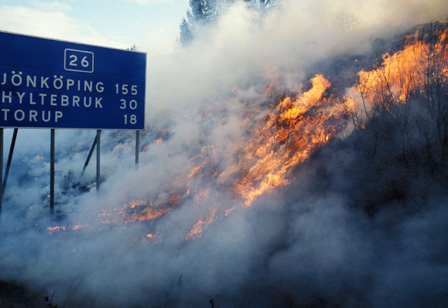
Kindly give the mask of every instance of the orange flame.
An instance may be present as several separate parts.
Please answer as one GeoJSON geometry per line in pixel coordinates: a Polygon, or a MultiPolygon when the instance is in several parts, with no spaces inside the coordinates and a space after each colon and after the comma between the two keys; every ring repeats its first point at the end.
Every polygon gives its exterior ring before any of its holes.
{"type": "Polygon", "coordinates": [[[145,221],[156,219],[164,215],[175,207],[180,205],[177,195],[171,195],[171,196],[167,205],[163,205],[162,203],[149,202],[144,200],[133,201],[128,204],[126,204],[123,208],[110,211],[105,210],[101,210],[98,215],[102,220],[103,223],[108,224],[114,224],[119,221],[125,224],[136,222],[140,222],[145,221]]]}
{"type": "Polygon", "coordinates": [[[47,231],[51,234],[53,234],[55,232],[65,231],[66,230],[66,226],[56,226],[54,227],[47,227],[47,231]]]}
{"type": "Polygon", "coordinates": [[[349,115],[352,107],[348,104],[327,98],[325,94],[332,84],[321,75],[316,75],[311,81],[312,85],[311,89],[295,98],[287,97],[280,102],[275,113],[270,113],[266,123],[258,132],[259,136],[244,149],[244,154],[239,165],[231,168],[235,170],[241,169],[241,165],[249,165],[248,171],[244,173],[242,178],[235,181],[236,191],[244,198],[244,205],[249,206],[259,196],[277,187],[287,185],[290,181],[287,174],[291,169],[304,161],[316,150],[329,141],[330,137],[336,133],[341,125],[333,120],[349,115]]]}
{"type": "MultiPolygon", "coordinates": [[[[359,82],[350,89],[356,97],[336,98],[331,94],[331,83],[323,76],[318,74],[310,80],[311,88],[295,96],[287,96],[280,100],[275,109],[269,113],[261,127],[257,129],[244,147],[238,149],[238,161],[221,173],[214,167],[220,163],[216,161],[214,145],[204,146],[199,154],[190,159],[193,165],[190,171],[173,181],[173,189],[176,193],[168,194],[164,202],[136,201],[128,204],[118,212],[122,222],[127,223],[151,220],[162,216],[181,204],[190,195],[199,204],[209,204],[210,212],[195,223],[185,238],[189,240],[202,237],[202,233],[218,216],[218,210],[224,218],[236,209],[235,205],[227,208],[211,201],[221,196],[212,194],[202,180],[214,181],[221,186],[232,184],[231,190],[242,198],[244,206],[250,206],[259,196],[271,192],[275,189],[289,184],[292,179],[292,171],[296,168],[346,127],[350,117],[355,111],[355,107],[361,103],[357,97],[361,97],[365,103],[372,105],[384,103],[384,108],[389,108],[391,102],[405,103],[411,91],[424,91],[418,84],[424,78],[428,78],[429,71],[423,71],[431,66],[432,55],[440,54],[443,62],[446,66],[446,30],[438,34],[438,43],[430,45],[418,39],[418,34],[408,37],[404,49],[392,55],[385,53],[381,67],[368,71],[362,70],[359,74],[359,82]],[[389,100],[378,96],[388,92],[389,100]],[[193,186],[194,181],[199,182],[198,187],[193,186]]],[[[273,80],[264,91],[265,97],[271,97],[276,88],[273,80]]],[[[240,126],[250,125],[253,121],[250,115],[245,114],[240,126]]],[[[203,121],[214,113],[208,111],[199,117],[195,117],[196,121],[203,121]]],[[[146,239],[154,240],[158,234],[148,233],[146,239]]],[[[445,65],[441,73],[446,80],[448,72],[445,65]]],[[[233,89],[234,95],[240,95],[238,89],[233,89]]],[[[156,142],[164,142],[163,134],[156,142]]],[[[276,70],[272,78],[277,79],[276,70]]],[[[360,128],[365,128],[364,124],[360,123],[360,128]]],[[[235,148],[235,144],[228,147],[235,148]]]]}
{"type": "Polygon", "coordinates": [[[203,228],[206,228],[207,225],[211,224],[214,220],[216,216],[217,209],[213,209],[207,216],[204,220],[200,220],[195,224],[191,230],[184,239],[190,240],[192,239],[201,237],[203,228]]]}
{"type": "MultiPolygon", "coordinates": [[[[426,78],[438,78],[432,74],[437,73],[433,71],[435,59],[439,58],[442,62],[446,64],[446,45],[447,29],[442,32],[435,32],[439,40],[434,44],[426,43],[419,39],[418,30],[414,35],[408,36],[403,50],[399,51],[392,55],[386,53],[383,57],[383,62],[380,68],[370,71],[363,71],[359,72],[359,83],[353,89],[362,94],[362,98],[366,100],[375,107],[382,107],[388,110],[393,103],[405,103],[410,93],[414,91],[418,88],[423,91],[420,85],[424,84],[426,78]],[[386,92],[389,97],[383,97],[386,92]],[[378,104],[383,104],[383,106],[378,106],[378,104]]],[[[440,73],[446,77],[448,73],[445,67],[440,73]]]]}

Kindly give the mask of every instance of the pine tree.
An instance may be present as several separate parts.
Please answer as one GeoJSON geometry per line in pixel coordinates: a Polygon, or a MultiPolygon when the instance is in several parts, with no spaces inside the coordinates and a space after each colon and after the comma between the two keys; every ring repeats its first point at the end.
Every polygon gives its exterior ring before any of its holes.
{"type": "MultiPolygon", "coordinates": [[[[215,21],[223,9],[238,0],[190,0],[189,4],[190,8],[187,12],[187,16],[182,21],[180,25],[180,42],[184,45],[189,44],[194,38],[194,26],[202,26],[215,21]]],[[[263,10],[273,1],[271,0],[242,0],[245,2],[250,3],[263,10]]]]}
{"type": "Polygon", "coordinates": [[[189,5],[191,6],[187,12],[187,17],[183,19],[180,28],[180,39],[181,43],[185,45],[191,42],[194,37],[192,28],[196,25],[202,25],[211,22],[217,14],[217,4],[219,0],[190,0],[189,5]]]}

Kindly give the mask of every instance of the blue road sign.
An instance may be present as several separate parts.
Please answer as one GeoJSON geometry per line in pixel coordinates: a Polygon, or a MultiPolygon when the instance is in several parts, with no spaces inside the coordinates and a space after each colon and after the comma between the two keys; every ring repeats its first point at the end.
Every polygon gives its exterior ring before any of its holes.
{"type": "Polygon", "coordinates": [[[114,129],[144,129],[145,111],[145,98],[146,54],[138,52],[101,47],[0,32],[0,127],[57,128],[114,129]]]}

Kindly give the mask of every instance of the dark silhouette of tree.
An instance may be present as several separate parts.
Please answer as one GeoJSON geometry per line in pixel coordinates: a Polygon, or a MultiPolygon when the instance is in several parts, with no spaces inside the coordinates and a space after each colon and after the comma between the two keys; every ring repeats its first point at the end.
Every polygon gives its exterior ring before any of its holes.
{"type": "MultiPolygon", "coordinates": [[[[239,0],[190,0],[189,5],[190,7],[180,25],[180,42],[184,45],[189,44],[194,38],[195,27],[202,26],[214,22],[226,7],[239,0]]],[[[240,0],[253,5],[253,7],[264,11],[270,4],[273,0],[240,0]]]]}

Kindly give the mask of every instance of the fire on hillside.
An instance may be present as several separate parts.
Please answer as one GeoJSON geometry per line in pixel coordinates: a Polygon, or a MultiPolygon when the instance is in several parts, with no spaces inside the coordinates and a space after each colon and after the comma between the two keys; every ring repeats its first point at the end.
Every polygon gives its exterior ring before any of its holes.
{"type": "MultiPolygon", "coordinates": [[[[267,116],[265,110],[250,109],[240,120],[241,127],[249,133],[245,144],[229,145],[235,149],[236,158],[224,171],[217,168],[216,148],[213,144],[204,145],[201,152],[189,158],[193,166],[185,177],[177,177],[165,194],[153,200],[133,200],[120,209],[99,213],[99,220],[106,224],[127,224],[155,220],[171,212],[181,206],[187,200],[193,199],[209,208],[205,217],[200,217],[185,236],[187,240],[198,238],[206,228],[218,218],[230,215],[236,207],[247,207],[253,205],[260,196],[274,192],[277,188],[288,185],[294,178],[294,170],[309,158],[313,154],[334,138],[355,129],[364,129],[369,116],[378,108],[392,112],[397,104],[406,104],[411,94],[428,92],[427,82],[446,83],[448,78],[446,45],[447,39],[447,29],[443,31],[437,31],[428,38],[429,34],[423,35],[419,32],[408,36],[403,47],[395,52],[384,54],[379,65],[361,70],[358,74],[358,83],[347,86],[347,95],[341,96],[333,95],[332,85],[325,75],[317,74],[311,78],[308,88],[301,84],[302,91],[293,95],[277,95],[275,81],[265,87],[264,97],[259,100],[269,101],[267,116]],[[230,195],[235,201],[233,207],[224,206],[218,202],[221,194],[230,195]],[[264,119],[254,124],[251,118],[260,118],[264,119]],[[217,186],[221,189],[210,189],[217,186]]],[[[66,227],[51,227],[48,232],[65,231],[66,227]]],[[[213,109],[195,120],[200,121],[211,116],[213,109]]],[[[253,106],[251,101],[240,99],[248,106],[253,106]]],[[[147,238],[153,239],[157,234],[148,233],[147,238]]],[[[155,142],[159,144],[165,141],[160,137],[155,142]]],[[[238,96],[239,90],[233,90],[234,95],[238,96]]],[[[167,129],[159,135],[167,135],[167,129]]],[[[226,121],[225,116],[219,121],[226,121]]]]}

